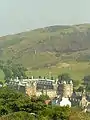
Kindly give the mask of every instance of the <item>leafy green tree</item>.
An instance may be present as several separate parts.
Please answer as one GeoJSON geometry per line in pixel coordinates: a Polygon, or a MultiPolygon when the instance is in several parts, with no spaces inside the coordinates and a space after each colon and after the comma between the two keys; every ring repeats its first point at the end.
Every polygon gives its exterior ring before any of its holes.
{"type": "Polygon", "coordinates": [[[39,79],[42,79],[41,75],[40,77],[39,75],[39,79]]]}
{"type": "Polygon", "coordinates": [[[4,105],[0,105],[0,116],[8,114],[8,110],[4,105]]]}
{"type": "Polygon", "coordinates": [[[60,120],[58,119],[64,120],[68,120],[70,113],[70,108],[68,107],[62,107],[56,106],[53,108],[52,119],[55,120],[60,120]]]}
{"type": "Polygon", "coordinates": [[[3,69],[4,65],[4,61],[2,60],[0,60],[0,69],[3,69]]]}
{"type": "Polygon", "coordinates": [[[3,88],[0,88],[0,116],[6,115],[6,119],[8,115],[9,119],[16,120],[25,120],[23,119],[28,120],[30,119],[28,118],[32,118],[30,120],[33,120],[33,118],[34,116],[34,119],[43,120],[68,120],[68,117],[70,113],[70,108],[66,107],[55,106],[47,105],[49,106],[45,105],[45,103],[41,100],[43,99],[38,99],[38,98],[34,101],[31,100],[28,96],[21,93],[17,91],[11,89],[7,87],[3,88]],[[28,113],[33,113],[31,114],[28,113]],[[33,115],[32,117],[30,116],[33,115]],[[26,117],[27,116],[29,117],[26,117]]]}
{"type": "Polygon", "coordinates": [[[3,87],[3,82],[1,81],[0,82],[0,83],[3,87]]]}
{"type": "Polygon", "coordinates": [[[70,113],[70,108],[66,107],[54,106],[52,107],[48,107],[42,111],[42,112],[39,116],[43,115],[46,119],[47,117],[47,120],[68,120],[70,113]]]}
{"type": "Polygon", "coordinates": [[[1,113],[1,115],[5,115],[7,112],[7,114],[9,113],[21,111],[24,111],[32,113],[38,113],[38,112],[43,110],[44,109],[46,105],[42,102],[38,100],[36,101],[31,101],[29,97],[12,89],[5,87],[7,88],[0,88],[0,106],[2,106],[2,107],[1,111],[5,111],[1,113]]]}
{"type": "Polygon", "coordinates": [[[84,76],[83,83],[87,91],[90,91],[90,75],[86,75],[88,76],[84,76]]]}
{"type": "Polygon", "coordinates": [[[80,80],[73,80],[73,84],[75,88],[76,87],[80,85],[80,83],[81,85],[80,80]]]}
{"type": "Polygon", "coordinates": [[[12,77],[16,78],[17,77],[21,78],[22,77],[26,77],[25,71],[26,73],[27,69],[25,67],[24,68],[22,64],[17,64],[12,62],[11,60],[7,60],[6,62],[2,60],[0,60],[0,69],[3,70],[3,71],[5,75],[5,80],[8,82],[12,77]]]}
{"type": "Polygon", "coordinates": [[[83,86],[81,86],[76,90],[79,92],[83,92],[84,89],[83,86]]]}
{"type": "Polygon", "coordinates": [[[60,82],[63,81],[67,81],[67,82],[71,80],[71,79],[68,73],[62,73],[64,74],[60,74],[58,77],[58,81],[60,82]]]}
{"type": "Polygon", "coordinates": [[[40,95],[38,99],[39,101],[46,102],[44,101],[50,99],[48,95],[40,95]]]}
{"type": "Polygon", "coordinates": [[[8,66],[12,64],[12,61],[11,60],[7,60],[6,63],[8,66]]]}
{"type": "MultiPolygon", "coordinates": [[[[13,112],[17,112],[21,110],[25,109],[25,106],[30,103],[30,100],[28,96],[23,95],[23,94],[16,91],[8,88],[7,87],[5,88],[0,88],[0,106],[3,106],[4,110],[5,111],[9,111],[7,113],[13,112]]],[[[4,112],[3,113],[4,115],[4,112]]]]}
{"type": "Polygon", "coordinates": [[[51,80],[54,80],[53,76],[52,75],[51,80]]]}
{"type": "Polygon", "coordinates": [[[17,112],[6,115],[1,117],[0,120],[35,120],[35,117],[29,113],[21,111],[19,112],[17,112]]]}
{"type": "Polygon", "coordinates": [[[86,75],[88,76],[84,76],[83,82],[84,80],[84,86],[85,84],[87,87],[90,82],[90,75],[86,75]]]}
{"type": "Polygon", "coordinates": [[[21,78],[22,76],[25,77],[26,77],[25,73],[26,69],[27,68],[25,68],[20,64],[13,64],[12,67],[13,77],[17,77],[21,78]]]}
{"type": "Polygon", "coordinates": [[[12,77],[12,70],[6,66],[4,66],[3,71],[5,75],[5,79],[8,83],[9,81],[12,77]]]}

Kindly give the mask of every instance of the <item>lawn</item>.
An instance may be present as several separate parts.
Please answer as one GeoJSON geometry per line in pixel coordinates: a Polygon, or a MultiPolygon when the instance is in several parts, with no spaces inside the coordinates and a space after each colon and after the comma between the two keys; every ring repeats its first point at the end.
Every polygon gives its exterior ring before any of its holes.
{"type": "Polygon", "coordinates": [[[89,62],[70,62],[66,63],[58,63],[57,65],[50,68],[43,68],[41,69],[28,71],[27,74],[29,77],[33,76],[37,77],[40,76],[44,76],[48,77],[53,76],[55,78],[57,78],[58,75],[64,73],[69,73],[72,78],[72,79],[76,80],[80,80],[81,81],[85,75],[86,75],[90,74],[90,66],[89,62]]]}
{"type": "MultiPolygon", "coordinates": [[[[88,62],[76,62],[70,61],[65,63],[61,62],[59,63],[54,66],[47,68],[41,68],[27,71],[26,73],[28,77],[29,77],[33,76],[37,78],[37,77],[42,76],[42,77],[47,76],[45,77],[50,78],[52,76],[53,76],[55,80],[57,78],[59,74],[65,73],[69,73],[71,77],[73,80],[77,80],[82,81],[82,80],[85,75],[89,75],[90,73],[90,63],[88,62]]],[[[2,70],[0,70],[0,81],[3,81],[4,83],[4,74],[2,70]]]]}

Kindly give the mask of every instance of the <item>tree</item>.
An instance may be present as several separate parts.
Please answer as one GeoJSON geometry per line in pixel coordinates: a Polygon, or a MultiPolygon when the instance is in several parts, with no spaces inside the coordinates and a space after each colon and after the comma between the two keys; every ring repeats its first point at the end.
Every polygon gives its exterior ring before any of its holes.
{"type": "Polygon", "coordinates": [[[62,73],[64,74],[60,74],[58,77],[58,82],[65,81],[69,82],[71,79],[68,73],[62,73]]]}
{"type": "Polygon", "coordinates": [[[35,120],[35,117],[29,113],[21,111],[19,112],[12,113],[8,115],[6,115],[1,117],[0,120],[35,120]]]}
{"type": "Polygon", "coordinates": [[[86,88],[87,91],[90,91],[90,75],[86,75],[88,76],[84,76],[83,83],[86,88]]]}
{"type": "Polygon", "coordinates": [[[29,98],[30,97],[19,92],[14,90],[7,87],[3,88],[0,88],[0,109],[1,113],[0,115],[3,115],[8,114],[14,112],[25,111],[29,113],[37,113],[43,110],[45,106],[45,104],[39,100],[35,101],[31,101],[31,99],[29,98]]]}
{"type": "Polygon", "coordinates": [[[83,86],[81,86],[76,90],[79,92],[83,92],[84,90],[83,86]]]}
{"type": "Polygon", "coordinates": [[[58,119],[64,120],[68,120],[70,113],[70,108],[68,107],[62,107],[56,106],[53,108],[52,119],[55,120],[60,120],[58,119]]]}
{"type": "Polygon", "coordinates": [[[51,80],[54,80],[53,76],[51,76],[51,80]]]}
{"type": "MultiPolygon", "coordinates": [[[[24,120],[29,120],[29,118],[29,117],[32,118],[34,117],[30,115],[34,115],[39,120],[60,120],[58,119],[64,120],[68,120],[68,117],[70,113],[70,108],[66,107],[54,106],[48,105],[48,106],[44,103],[42,99],[40,99],[36,98],[36,99],[32,101],[28,96],[23,94],[19,92],[14,90],[7,87],[3,88],[0,88],[0,116],[6,115],[6,119],[7,117],[7,116],[13,120],[15,119],[16,120],[22,120],[26,119],[24,120]]],[[[30,119],[30,120],[34,120],[32,119],[30,119]]]]}
{"type": "Polygon", "coordinates": [[[6,63],[7,65],[11,65],[12,63],[12,61],[11,60],[7,60],[6,63]]]}
{"type": "Polygon", "coordinates": [[[0,69],[3,69],[4,65],[4,61],[2,60],[0,60],[0,69]]]}
{"type": "Polygon", "coordinates": [[[22,76],[25,77],[26,77],[25,70],[26,72],[26,68],[23,67],[22,64],[12,64],[12,67],[13,77],[17,77],[21,78],[22,76]]]}
{"type": "Polygon", "coordinates": [[[83,78],[84,82],[84,85],[88,86],[90,82],[90,75],[84,76],[84,80],[83,78]]]}
{"type": "Polygon", "coordinates": [[[73,80],[73,84],[75,88],[76,87],[80,85],[80,83],[81,85],[80,80],[73,80]]]}
{"type": "Polygon", "coordinates": [[[39,101],[46,102],[44,101],[50,99],[48,95],[40,95],[38,99],[39,101]]]}
{"type": "Polygon", "coordinates": [[[0,106],[1,106],[3,107],[0,107],[0,111],[2,111],[1,114],[1,115],[8,114],[8,113],[21,111],[26,109],[25,105],[26,107],[28,103],[29,104],[30,104],[30,100],[28,96],[25,96],[25,95],[14,90],[7,87],[3,88],[0,88],[0,106]]]}
{"type": "Polygon", "coordinates": [[[40,77],[39,75],[39,79],[42,79],[41,75],[40,77]]]}
{"type": "Polygon", "coordinates": [[[3,71],[5,75],[5,79],[8,83],[9,81],[12,77],[12,70],[6,66],[4,66],[3,71]]]}
{"type": "Polygon", "coordinates": [[[3,82],[1,81],[0,82],[0,83],[3,87],[3,82]]]}
{"type": "Polygon", "coordinates": [[[47,118],[47,120],[68,120],[70,113],[70,109],[71,108],[67,107],[54,106],[52,107],[48,107],[42,111],[40,115],[38,116],[42,116],[42,114],[44,118],[47,118]]]}
{"type": "Polygon", "coordinates": [[[26,75],[25,73],[27,70],[25,67],[24,68],[22,64],[18,64],[14,63],[10,60],[7,60],[6,62],[2,60],[0,60],[0,69],[4,72],[5,78],[4,79],[6,80],[7,84],[12,77],[14,78],[19,77],[19,78],[24,77],[25,79],[26,75]]]}

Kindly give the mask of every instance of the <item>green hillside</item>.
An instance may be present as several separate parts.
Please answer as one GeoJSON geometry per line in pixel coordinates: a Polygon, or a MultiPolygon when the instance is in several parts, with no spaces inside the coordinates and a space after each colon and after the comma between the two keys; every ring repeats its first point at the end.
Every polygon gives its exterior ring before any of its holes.
{"type": "Polygon", "coordinates": [[[77,62],[79,63],[75,62],[69,61],[71,62],[63,63],[59,63],[55,66],[53,66],[49,68],[44,68],[31,70],[27,72],[27,74],[29,77],[33,75],[36,77],[41,76],[39,75],[45,76],[49,78],[52,76],[55,78],[57,78],[58,75],[64,73],[69,73],[71,77],[73,80],[77,80],[81,81],[84,77],[85,75],[89,75],[90,73],[90,63],[88,62],[77,62]]]}
{"type": "MultiPolygon", "coordinates": [[[[60,63],[66,63],[69,61],[71,61],[71,65],[73,61],[82,62],[88,63],[90,59],[90,24],[80,24],[82,25],[63,26],[58,26],[60,25],[55,26],[51,26],[43,28],[36,29],[31,31],[21,33],[13,35],[9,35],[1,37],[0,38],[0,59],[6,60],[10,59],[14,62],[22,63],[22,64],[30,70],[35,71],[38,69],[39,69],[42,71],[46,69],[48,72],[49,68],[54,69],[53,67],[54,65],[57,69],[58,70],[54,70],[59,72],[57,65],[60,63]]],[[[65,70],[60,70],[60,71],[64,71],[65,70]]],[[[67,71],[66,69],[65,71],[67,71]]],[[[35,73],[36,75],[36,72],[35,73]]]]}
{"type": "Polygon", "coordinates": [[[3,82],[4,82],[4,74],[2,70],[0,70],[0,81],[3,82]]]}

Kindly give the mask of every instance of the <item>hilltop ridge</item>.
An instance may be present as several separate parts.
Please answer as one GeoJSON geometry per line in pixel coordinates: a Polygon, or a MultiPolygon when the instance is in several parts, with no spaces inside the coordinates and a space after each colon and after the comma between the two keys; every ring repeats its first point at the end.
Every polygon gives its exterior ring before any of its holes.
{"type": "Polygon", "coordinates": [[[58,25],[41,28],[25,32],[20,33],[13,35],[9,35],[1,37],[0,38],[0,58],[5,60],[10,59],[16,62],[20,62],[26,66],[27,67],[37,66],[38,67],[43,66],[43,67],[48,64],[56,64],[58,61],[63,60],[74,59],[74,58],[78,60],[80,59],[83,60],[88,60],[90,57],[90,24],[82,24],[78,25],[58,25]]]}

